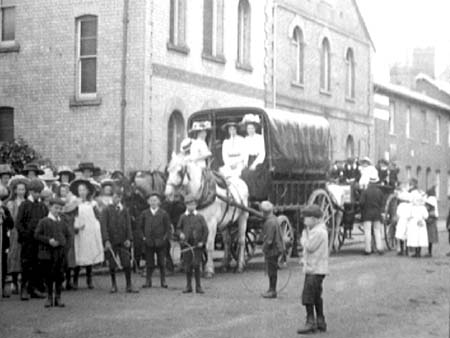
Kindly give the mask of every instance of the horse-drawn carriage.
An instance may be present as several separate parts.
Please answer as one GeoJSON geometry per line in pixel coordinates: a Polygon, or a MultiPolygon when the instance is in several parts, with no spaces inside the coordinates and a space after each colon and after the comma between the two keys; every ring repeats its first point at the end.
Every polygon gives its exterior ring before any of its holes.
{"type": "MultiPolygon", "coordinates": [[[[207,141],[213,155],[213,159],[210,165],[214,171],[222,165],[222,142],[226,138],[222,126],[230,121],[240,121],[247,114],[258,115],[261,122],[258,131],[264,138],[266,156],[263,166],[266,171],[265,180],[267,187],[265,194],[255,197],[245,189],[241,191],[232,178],[226,186],[215,185],[215,198],[212,204],[200,210],[207,220],[212,238],[208,240],[208,257],[212,257],[212,253],[217,229],[226,231],[222,232],[225,251],[229,251],[238,263],[238,268],[242,269],[246,262],[254,253],[256,244],[261,241],[262,215],[258,210],[260,201],[267,198],[273,203],[280,222],[287,255],[296,242],[296,237],[302,229],[302,208],[311,204],[318,204],[324,213],[324,219],[329,231],[331,249],[335,232],[335,205],[327,189],[327,175],[330,164],[330,134],[329,123],[325,118],[308,114],[250,107],[238,107],[203,110],[193,114],[188,121],[188,128],[196,122],[211,121],[211,130],[207,141]]],[[[166,195],[170,196],[174,189],[181,189],[197,196],[205,189],[207,178],[188,161],[184,161],[181,155],[175,155],[169,164],[166,195]]],[[[207,266],[207,272],[214,272],[211,259],[207,266]]],[[[224,262],[226,266],[229,257],[226,252],[224,262]]]]}

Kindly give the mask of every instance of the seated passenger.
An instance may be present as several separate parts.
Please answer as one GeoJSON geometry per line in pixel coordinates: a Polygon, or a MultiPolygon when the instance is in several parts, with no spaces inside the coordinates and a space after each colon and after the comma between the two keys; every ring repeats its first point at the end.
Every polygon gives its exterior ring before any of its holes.
{"type": "Polygon", "coordinates": [[[370,177],[378,177],[378,172],[374,165],[373,167],[371,160],[367,157],[364,157],[360,162],[360,173],[361,175],[359,180],[359,184],[360,188],[364,190],[365,189],[367,188],[370,180],[370,177]]]}
{"type": "Polygon", "coordinates": [[[194,162],[202,168],[207,168],[207,160],[211,155],[211,151],[210,151],[206,142],[207,134],[211,129],[211,123],[208,121],[199,121],[193,123],[192,129],[188,133],[192,140],[190,148],[190,160],[194,162]]]}
{"type": "Polygon", "coordinates": [[[379,160],[376,168],[378,171],[380,182],[383,185],[389,185],[389,175],[390,177],[389,163],[387,160],[383,159],[379,160]]]}
{"type": "Polygon", "coordinates": [[[350,158],[349,159],[348,158],[344,167],[344,173],[345,179],[347,183],[353,183],[359,181],[360,176],[360,172],[358,163],[356,159],[350,158]]]}
{"type": "Polygon", "coordinates": [[[222,146],[222,156],[224,165],[220,168],[220,172],[226,177],[240,177],[242,170],[245,166],[246,160],[246,155],[244,138],[237,133],[238,122],[228,122],[222,126],[222,129],[227,130],[229,138],[224,140],[222,146]]]}

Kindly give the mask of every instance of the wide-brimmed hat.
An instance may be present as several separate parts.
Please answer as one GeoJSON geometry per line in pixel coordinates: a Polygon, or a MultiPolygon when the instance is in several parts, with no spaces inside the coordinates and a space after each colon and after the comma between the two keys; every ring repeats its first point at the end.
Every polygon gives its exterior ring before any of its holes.
{"type": "Polygon", "coordinates": [[[0,176],[4,175],[8,175],[12,176],[14,173],[13,169],[12,168],[9,164],[0,164],[0,176]]]}
{"type": "Polygon", "coordinates": [[[43,175],[44,173],[44,171],[40,168],[38,164],[34,163],[30,163],[25,165],[23,171],[22,169],[22,174],[26,176],[27,176],[30,171],[34,171],[36,174],[37,175],[43,175]]]}
{"type": "Polygon", "coordinates": [[[322,218],[323,214],[323,212],[318,205],[314,204],[307,206],[306,208],[302,210],[302,215],[305,217],[311,217],[318,218],[322,218]]]}
{"type": "Polygon", "coordinates": [[[207,131],[211,130],[212,126],[210,121],[195,121],[194,123],[193,121],[192,128],[188,131],[188,135],[191,136],[196,133],[200,131],[207,131]]]}
{"type": "Polygon", "coordinates": [[[104,178],[106,179],[101,180],[100,184],[101,188],[104,188],[105,186],[109,186],[113,187],[115,183],[113,179],[109,178],[104,178]]]}
{"type": "Polygon", "coordinates": [[[16,175],[11,178],[8,183],[8,188],[12,191],[14,191],[18,184],[24,184],[27,189],[30,181],[28,178],[22,175],[16,175]]]}
{"type": "Polygon", "coordinates": [[[73,170],[70,167],[66,166],[62,166],[58,168],[58,172],[59,180],[61,180],[61,176],[64,175],[68,175],[69,177],[69,182],[73,180],[75,178],[75,174],[73,170]]]}
{"type": "Polygon", "coordinates": [[[221,129],[224,131],[228,131],[229,127],[233,126],[237,129],[239,127],[239,123],[235,121],[232,121],[228,122],[221,126],[221,129]]]}
{"type": "Polygon", "coordinates": [[[369,157],[365,156],[367,157],[363,157],[359,162],[361,164],[366,163],[370,165],[372,164],[372,162],[369,157]]]}
{"type": "Polygon", "coordinates": [[[79,171],[90,170],[93,172],[94,176],[97,176],[99,173],[100,175],[101,170],[100,168],[95,166],[93,162],[81,162],[78,166],[74,171],[79,171]]]}
{"type": "Polygon", "coordinates": [[[192,139],[190,138],[186,138],[181,142],[180,147],[180,152],[184,154],[185,154],[189,151],[190,151],[192,143],[192,139]]]}
{"type": "Polygon", "coordinates": [[[249,124],[252,124],[256,126],[254,127],[259,127],[261,123],[260,118],[258,115],[254,114],[246,114],[243,118],[241,122],[241,124],[245,126],[249,124]]]}
{"type": "Polygon", "coordinates": [[[81,185],[85,185],[89,191],[89,193],[92,197],[93,196],[96,194],[96,188],[94,184],[90,181],[85,179],[80,178],[78,179],[73,180],[70,185],[70,190],[75,196],[79,196],[78,191],[78,187],[81,185]]]}
{"type": "Polygon", "coordinates": [[[123,172],[124,171],[116,170],[114,171],[113,171],[111,175],[111,179],[116,180],[120,179],[125,176],[123,172]]]}
{"type": "Polygon", "coordinates": [[[58,177],[54,175],[53,171],[49,168],[43,168],[44,174],[40,175],[39,178],[44,181],[57,181],[58,179],[58,177]]]}
{"type": "Polygon", "coordinates": [[[30,191],[34,191],[40,193],[44,190],[45,186],[43,182],[39,179],[33,179],[29,182],[28,186],[28,190],[30,191]]]}

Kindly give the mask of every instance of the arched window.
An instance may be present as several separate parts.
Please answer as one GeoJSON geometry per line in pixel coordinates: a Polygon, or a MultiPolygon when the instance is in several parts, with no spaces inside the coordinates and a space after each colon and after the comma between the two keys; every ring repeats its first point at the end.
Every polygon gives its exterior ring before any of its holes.
{"type": "Polygon", "coordinates": [[[203,25],[203,54],[206,56],[223,57],[223,48],[224,14],[224,0],[204,0],[203,25]]]}
{"type": "Polygon", "coordinates": [[[346,157],[349,158],[353,158],[355,154],[355,149],[354,140],[352,135],[348,135],[346,142],[346,157]]]}
{"type": "Polygon", "coordinates": [[[10,142],[14,140],[14,109],[10,107],[0,107],[0,143],[5,142],[10,142]]]}
{"type": "Polygon", "coordinates": [[[297,26],[294,30],[293,35],[293,40],[295,48],[295,60],[296,64],[295,81],[298,83],[303,84],[304,82],[304,39],[302,30],[297,26]]]}
{"type": "Polygon", "coordinates": [[[168,158],[170,158],[173,152],[178,153],[179,151],[180,145],[182,141],[185,136],[185,126],[184,119],[180,111],[174,110],[170,116],[168,124],[168,158]]]}
{"type": "Polygon", "coordinates": [[[238,50],[237,61],[239,65],[250,66],[250,57],[251,35],[251,12],[250,5],[248,0],[239,0],[238,11],[238,50]]]}
{"type": "Polygon", "coordinates": [[[349,47],[346,54],[346,97],[349,98],[353,99],[355,96],[355,63],[353,50],[349,47]]]}
{"type": "Polygon", "coordinates": [[[323,91],[325,91],[329,92],[330,90],[330,79],[331,65],[330,56],[331,58],[330,51],[330,44],[328,39],[324,38],[322,42],[321,51],[321,71],[320,86],[323,91]]]}
{"type": "Polygon", "coordinates": [[[173,45],[182,47],[186,47],[186,0],[170,0],[170,23],[169,42],[173,45]]]}

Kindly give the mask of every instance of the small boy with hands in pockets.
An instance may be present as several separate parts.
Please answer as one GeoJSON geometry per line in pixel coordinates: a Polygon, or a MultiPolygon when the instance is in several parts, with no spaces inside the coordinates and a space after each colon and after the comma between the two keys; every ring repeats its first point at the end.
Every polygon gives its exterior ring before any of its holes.
{"type": "Polygon", "coordinates": [[[302,304],[305,306],[307,314],[306,324],[296,332],[299,334],[306,334],[313,333],[317,330],[325,332],[327,328],[323,311],[322,288],[323,280],[328,273],[328,234],[326,226],[322,220],[323,214],[320,208],[316,205],[311,205],[304,209],[302,213],[304,218],[305,229],[302,236],[301,241],[303,248],[303,268],[305,275],[304,286],[302,296],[302,304]]]}

